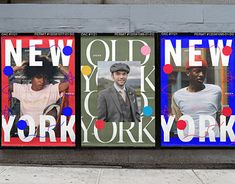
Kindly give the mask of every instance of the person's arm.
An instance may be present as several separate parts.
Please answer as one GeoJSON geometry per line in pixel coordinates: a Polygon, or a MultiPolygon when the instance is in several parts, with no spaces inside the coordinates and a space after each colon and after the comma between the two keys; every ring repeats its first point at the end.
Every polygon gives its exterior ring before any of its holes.
{"type": "MultiPolygon", "coordinates": [[[[67,80],[62,82],[59,84],[59,91],[60,93],[66,91],[69,87],[69,81],[67,80]]],[[[69,74],[68,70],[63,66],[60,64],[58,68],[61,73],[67,78],[68,78],[68,74],[69,74]]]]}
{"type": "Polygon", "coordinates": [[[136,94],[136,93],[134,90],[135,100],[136,104],[135,102],[136,110],[135,114],[136,112],[135,116],[136,114],[136,119],[137,119],[139,123],[140,121],[140,113],[138,107],[137,99],[136,94]]]}
{"type": "Polygon", "coordinates": [[[171,104],[172,114],[175,115],[175,122],[177,122],[182,115],[182,112],[181,112],[179,107],[177,105],[174,99],[174,96],[172,96],[172,103],[171,104]]]}
{"type": "Polygon", "coordinates": [[[99,94],[98,99],[98,120],[102,120],[106,121],[107,119],[107,105],[106,100],[103,94],[99,94]]]}
{"type": "MultiPolygon", "coordinates": [[[[23,61],[21,66],[14,66],[13,68],[13,76],[15,75],[14,74],[18,72],[19,71],[25,70],[24,69],[28,63],[29,62],[23,61]]],[[[13,78],[15,77],[11,77],[10,80],[9,87],[9,91],[12,92],[13,92],[13,84],[12,79],[15,79],[13,78]]]]}
{"type": "Polygon", "coordinates": [[[222,93],[220,89],[218,96],[218,103],[217,101],[218,105],[216,116],[216,120],[219,126],[221,111],[222,105],[221,101],[222,95],[222,93]]]}
{"type": "Polygon", "coordinates": [[[219,126],[220,124],[219,125],[220,119],[221,111],[217,111],[216,116],[216,121],[219,126]]]}

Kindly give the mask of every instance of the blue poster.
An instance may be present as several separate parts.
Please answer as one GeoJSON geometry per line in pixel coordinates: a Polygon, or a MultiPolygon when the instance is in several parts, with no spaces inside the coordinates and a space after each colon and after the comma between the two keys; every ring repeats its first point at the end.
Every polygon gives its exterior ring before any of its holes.
{"type": "Polygon", "coordinates": [[[235,146],[234,122],[235,118],[235,80],[234,35],[233,33],[208,33],[188,34],[162,33],[160,36],[160,62],[161,98],[160,102],[161,112],[161,147],[231,147],[235,146]]]}

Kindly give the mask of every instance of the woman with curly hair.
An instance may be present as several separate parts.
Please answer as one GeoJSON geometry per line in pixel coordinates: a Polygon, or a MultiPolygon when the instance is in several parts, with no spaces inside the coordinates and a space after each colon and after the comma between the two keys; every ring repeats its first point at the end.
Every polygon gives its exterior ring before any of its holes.
{"type": "Polygon", "coordinates": [[[54,103],[61,97],[59,93],[66,91],[69,86],[69,82],[67,81],[62,82],[54,84],[52,84],[54,76],[60,71],[63,75],[68,76],[68,71],[61,65],[57,66],[53,66],[51,61],[49,57],[42,55],[40,56],[36,56],[36,61],[42,61],[43,66],[29,66],[29,62],[23,62],[22,66],[14,66],[13,68],[14,72],[21,71],[23,70],[24,75],[29,79],[30,83],[26,84],[13,83],[10,88],[12,92],[12,97],[17,98],[20,102],[20,107],[21,115],[29,115],[34,119],[36,129],[38,129],[40,123],[39,120],[40,115],[42,115],[46,107],[54,103]]]}

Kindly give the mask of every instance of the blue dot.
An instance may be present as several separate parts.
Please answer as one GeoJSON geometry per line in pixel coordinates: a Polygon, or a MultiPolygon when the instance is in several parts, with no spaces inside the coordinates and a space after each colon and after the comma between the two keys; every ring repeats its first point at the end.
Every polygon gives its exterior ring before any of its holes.
{"type": "Polygon", "coordinates": [[[19,122],[18,120],[17,127],[18,129],[23,130],[27,127],[27,125],[26,121],[22,120],[20,120],[19,122]]]}
{"type": "Polygon", "coordinates": [[[67,116],[71,116],[72,114],[72,108],[68,107],[64,107],[66,108],[63,108],[62,113],[63,115],[67,116]]]}
{"type": "Polygon", "coordinates": [[[64,55],[68,56],[72,54],[73,50],[72,51],[72,47],[68,46],[65,46],[63,49],[63,51],[64,55]]]}
{"type": "Polygon", "coordinates": [[[11,66],[7,66],[3,68],[5,69],[3,70],[5,75],[9,77],[10,76],[13,74],[13,68],[11,66]]]}
{"type": "Polygon", "coordinates": [[[143,109],[144,116],[147,116],[148,117],[152,115],[153,114],[153,110],[151,106],[145,106],[143,109]]]}

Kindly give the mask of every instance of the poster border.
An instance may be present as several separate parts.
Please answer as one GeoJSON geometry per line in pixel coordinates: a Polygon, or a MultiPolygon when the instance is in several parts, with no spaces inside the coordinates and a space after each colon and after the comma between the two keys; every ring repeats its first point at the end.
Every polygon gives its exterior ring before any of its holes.
{"type": "MultiPolygon", "coordinates": [[[[0,137],[0,150],[10,149],[14,149],[14,150],[18,149],[25,150],[40,150],[38,149],[45,150],[52,150],[57,149],[62,150],[60,149],[67,150],[73,150],[77,148],[77,141],[78,143],[77,136],[77,129],[78,125],[76,123],[76,114],[75,116],[75,130],[74,128],[75,134],[75,141],[73,146],[35,146],[31,145],[27,146],[3,146],[2,143],[2,137],[0,137]]],[[[75,33],[73,32],[62,32],[64,33],[56,32],[37,32],[19,33],[15,32],[7,33],[2,32],[0,36],[0,40],[2,37],[3,36],[72,36],[74,37],[74,41],[76,40],[75,33]]],[[[75,109],[75,114],[77,110],[76,94],[77,92],[76,81],[76,68],[78,67],[76,63],[76,52],[75,52],[74,56],[75,82],[75,103],[74,101],[75,109]]],[[[0,124],[0,136],[2,136],[2,119],[1,117],[0,124]]],[[[2,60],[1,56],[2,50],[1,43],[0,45],[0,58],[1,64],[2,66],[2,60]]],[[[0,109],[2,113],[2,100],[1,99],[0,109]]],[[[76,49],[76,43],[75,41],[74,45],[75,51],[76,49]]],[[[1,65],[0,68],[1,73],[2,71],[2,67],[1,65]]],[[[2,81],[0,86],[1,88],[2,90],[2,81]]],[[[2,95],[1,98],[2,99],[2,95]]]]}
{"type": "MultiPolygon", "coordinates": [[[[143,150],[156,150],[157,146],[156,140],[160,138],[160,134],[157,138],[156,135],[156,125],[157,119],[156,104],[156,100],[155,102],[155,121],[154,119],[155,125],[155,130],[154,134],[155,138],[155,143],[150,147],[146,147],[130,146],[90,146],[86,146],[82,145],[82,134],[81,135],[81,143],[79,149],[82,150],[94,150],[92,149],[99,150],[138,150],[136,149],[143,150]]],[[[147,33],[141,32],[134,32],[126,33],[128,32],[122,33],[118,32],[120,33],[81,33],[81,35],[80,39],[82,39],[83,36],[117,36],[152,36],[154,40],[153,42],[154,46],[154,54],[153,56],[155,60],[156,61],[156,49],[157,51],[156,45],[155,32],[145,32],[147,33]]],[[[155,100],[157,96],[156,95],[156,62],[155,63],[154,61],[153,66],[155,66],[155,80],[154,82],[155,86],[155,100]]],[[[81,82],[80,84],[80,94],[79,94],[81,98],[81,82]]],[[[81,117],[79,120],[81,126],[81,117]]],[[[80,78],[81,81],[81,72],[79,76],[80,78]]],[[[82,102],[81,100],[80,105],[81,107],[82,102]]],[[[82,44],[81,46],[80,50],[82,48],[82,44]]],[[[82,59],[81,56],[80,59],[82,59]]],[[[81,132],[82,133],[82,129],[81,132]]],[[[81,127],[80,128],[81,130],[81,127]]]]}
{"type": "MultiPolygon", "coordinates": [[[[161,101],[162,101],[161,97],[161,93],[159,93],[160,95],[160,99],[158,105],[159,109],[158,120],[160,122],[159,127],[159,137],[160,144],[158,148],[158,149],[163,150],[187,150],[222,150],[227,149],[225,150],[232,149],[230,150],[235,149],[235,146],[207,146],[209,145],[201,146],[196,146],[198,145],[192,146],[179,145],[173,146],[163,146],[161,140],[163,135],[161,129],[162,131],[161,122],[161,101]]],[[[172,36],[233,36],[235,41],[235,33],[233,32],[159,32],[155,34],[159,35],[158,36],[157,44],[159,47],[158,54],[157,54],[159,58],[159,69],[161,73],[161,45],[161,41],[160,37],[169,35],[172,36]]],[[[160,72],[159,76],[160,82],[159,80],[160,87],[159,85],[160,92],[161,90],[161,74],[160,72]]],[[[234,44],[234,48],[231,49],[235,52],[235,43],[234,44]]]]}

